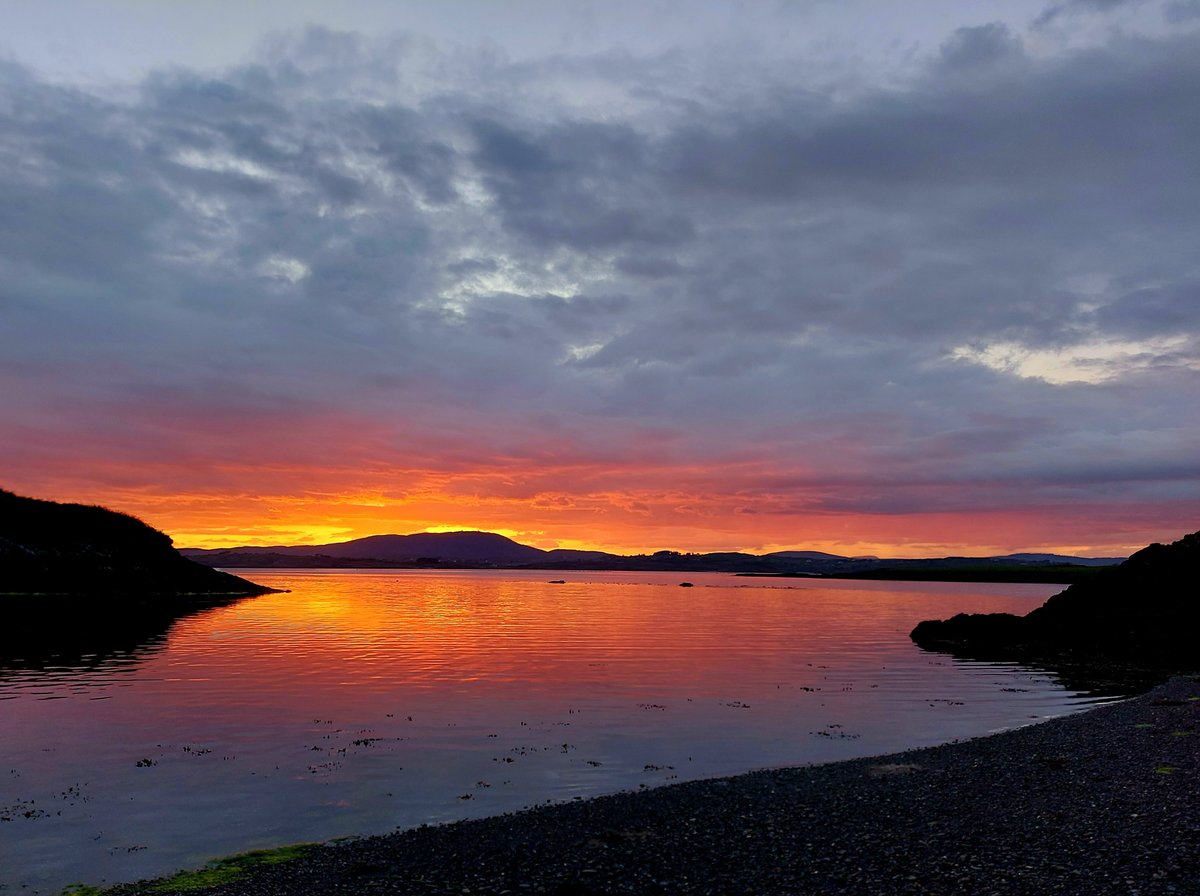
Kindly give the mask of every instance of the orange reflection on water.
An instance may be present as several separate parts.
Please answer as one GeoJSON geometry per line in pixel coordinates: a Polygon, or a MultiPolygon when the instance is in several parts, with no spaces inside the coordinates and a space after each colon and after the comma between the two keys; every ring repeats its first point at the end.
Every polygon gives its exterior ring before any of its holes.
{"type": "Polygon", "coordinates": [[[775,684],[790,691],[867,663],[880,666],[914,653],[906,634],[918,620],[962,608],[1027,610],[1055,589],[1051,586],[1006,587],[991,600],[978,586],[872,585],[765,587],[754,581],[715,575],[690,576],[698,587],[681,590],[678,576],[608,573],[571,573],[567,584],[547,585],[548,573],[480,572],[249,573],[251,578],[292,591],[255,598],[179,624],[173,658],[211,679],[229,676],[257,682],[256,699],[279,705],[311,705],[317,693],[337,690],[350,703],[370,692],[400,697],[465,688],[500,699],[578,700],[596,691],[626,695],[653,691],[663,697],[738,698],[775,684]],[[1012,596],[1024,587],[1030,598],[1012,596]]]}
{"type": "Polygon", "coordinates": [[[688,575],[695,588],[679,588],[679,574],[491,571],[315,571],[247,572],[249,578],[291,593],[268,594],[177,621],[164,640],[152,638],[128,653],[40,669],[0,670],[1,728],[14,798],[51,802],[82,786],[88,799],[36,824],[4,827],[14,855],[52,892],[80,879],[134,880],[251,847],[379,832],[426,822],[511,811],[530,804],[778,765],[872,755],[976,734],[1070,708],[1070,697],[1045,680],[1013,668],[964,668],[916,649],[907,637],[916,620],[964,611],[1028,611],[1057,588],[915,583],[775,582],[712,574],[688,575]]]}

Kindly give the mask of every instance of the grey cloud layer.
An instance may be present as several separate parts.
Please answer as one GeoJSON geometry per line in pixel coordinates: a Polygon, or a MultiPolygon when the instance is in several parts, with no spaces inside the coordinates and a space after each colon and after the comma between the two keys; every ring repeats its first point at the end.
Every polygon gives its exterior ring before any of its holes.
{"type": "MultiPolygon", "coordinates": [[[[361,414],[408,451],[415,427],[502,429],[532,455],[549,419],[577,446],[650,426],[671,435],[665,457],[711,461],[755,450],[770,464],[944,484],[993,496],[997,480],[1034,485],[1051,480],[1127,499],[1162,494],[1145,469],[1167,470],[1174,498],[1200,499],[1195,467],[1179,459],[1200,435],[1196,407],[1200,273],[1197,269],[1200,37],[1126,38],[1060,57],[1030,57],[1006,27],[987,23],[955,33],[910,82],[835,96],[774,69],[730,80],[687,59],[592,58],[510,66],[486,57],[461,62],[414,40],[371,41],[318,30],[278,43],[257,63],[213,78],[177,71],[150,77],[134,95],[114,96],[50,86],[14,63],[0,66],[0,373],[9,425],[82,436],[83,420],[118,413],[132,432],[209,430],[220,415],[268,422],[282,438],[304,414],[361,414]],[[1024,352],[1061,352],[1108,343],[1131,343],[1139,367],[1099,383],[1058,385],[951,357],[962,346],[1019,345],[1024,352]],[[584,82],[601,98],[581,102],[584,82]]],[[[873,505],[885,513],[897,507],[896,491],[873,505]]]]}

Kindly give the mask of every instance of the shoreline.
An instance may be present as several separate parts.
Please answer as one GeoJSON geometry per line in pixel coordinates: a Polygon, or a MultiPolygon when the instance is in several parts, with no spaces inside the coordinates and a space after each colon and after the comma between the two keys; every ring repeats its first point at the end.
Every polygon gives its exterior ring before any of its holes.
{"type": "Polygon", "coordinates": [[[181,886],[187,877],[117,886],[102,892],[118,896],[149,892],[268,896],[299,893],[544,894],[587,896],[622,893],[1055,894],[1101,893],[1196,894],[1200,886],[1200,677],[1177,677],[1137,697],[983,737],[887,755],[820,765],[764,770],[546,806],[508,814],[311,847],[276,864],[247,863],[238,879],[214,887],[181,886]]]}

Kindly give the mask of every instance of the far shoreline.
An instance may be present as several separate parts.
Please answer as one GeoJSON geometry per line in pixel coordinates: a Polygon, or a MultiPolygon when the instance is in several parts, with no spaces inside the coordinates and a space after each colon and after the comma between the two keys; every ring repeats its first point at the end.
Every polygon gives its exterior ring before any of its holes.
{"type": "Polygon", "coordinates": [[[815,573],[799,571],[742,571],[727,569],[602,566],[492,566],[479,564],[425,563],[407,563],[384,561],[354,560],[324,565],[298,563],[294,565],[220,565],[213,568],[223,571],[254,571],[271,573],[368,570],[384,572],[427,571],[542,572],[552,574],[617,572],[667,574],[717,574],[740,578],[789,579],[820,582],[827,581],[872,581],[939,582],[1066,585],[1092,577],[1106,567],[1084,567],[1016,569],[958,569],[951,567],[937,567],[909,570],[892,568],[838,573],[815,573]]]}
{"type": "Polygon", "coordinates": [[[739,572],[733,574],[740,577],[763,578],[790,578],[823,581],[841,580],[928,582],[992,583],[999,584],[1070,584],[1095,576],[1103,567],[1059,567],[1024,569],[957,569],[949,567],[934,567],[916,570],[889,568],[856,572],[825,574],[808,574],[800,572],[739,572]]]}

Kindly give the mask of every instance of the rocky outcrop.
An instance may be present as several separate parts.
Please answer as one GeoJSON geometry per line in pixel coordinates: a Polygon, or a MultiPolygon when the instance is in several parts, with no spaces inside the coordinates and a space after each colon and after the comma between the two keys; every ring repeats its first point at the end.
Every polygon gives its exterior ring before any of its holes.
{"type": "Polygon", "coordinates": [[[1132,555],[1124,562],[1077,583],[1048,599],[1042,606],[1021,617],[1008,614],[960,614],[947,620],[921,622],[911,633],[912,640],[924,648],[979,659],[1055,662],[1113,661],[1166,668],[1200,669],[1200,651],[1196,646],[1196,633],[1200,620],[1200,598],[1196,583],[1200,573],[1200,531],[1168,545],[1154,544],[1132,555]]]}
{"type": "Polygon", "coordinates": [[[267,593],[270,589],[186,559],[173,548],[170,537],[135,518],[100,507],[59,503],[24,497],[0,489],[0,600],[9,600],[18,595],[93,595],[121,599],[173,598],[179,600],[221,599],[267,593]]]}

